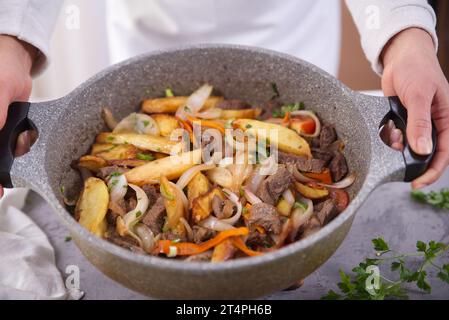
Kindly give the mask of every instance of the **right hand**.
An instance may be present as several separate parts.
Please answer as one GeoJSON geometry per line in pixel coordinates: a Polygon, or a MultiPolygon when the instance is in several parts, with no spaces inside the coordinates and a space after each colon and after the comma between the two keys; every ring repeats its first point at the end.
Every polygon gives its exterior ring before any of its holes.
{"type": "MultiPolygon", "coordinates": [[[[8,106],[15,101],[27,101],[30,95],[32,86],[31,71],[33,63],[37,55],[37,51],[34,47],[11,36],[5,35],[0,35],[0,131],[6,121],[8,110],[8,106]]],[[[30,141],[28,133],[24,133],[18,137],[15,154],[20,155],[26,153],[30,147],[30,141]]],[[[3,189],[0,184],[0,199],[3,195],[3,189]]]]}

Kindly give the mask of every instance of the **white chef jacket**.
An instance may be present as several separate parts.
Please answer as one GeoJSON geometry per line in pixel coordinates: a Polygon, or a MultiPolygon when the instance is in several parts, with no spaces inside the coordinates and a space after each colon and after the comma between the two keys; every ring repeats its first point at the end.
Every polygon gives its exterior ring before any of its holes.
{"type": "MultiPolygon", "coordinates": [[[[108,0],[107,5],[107,13],[108,35],[113,63],[143,52],[182,44],[203,43],[233,43],[259,46],[292,54],[309,61],[334,74],[337,70],[339,46],[340,23],[339,0],[165,0],[108,0]]],[[[418,27],[427,31],[432,37],[437,47],[437,40],[435,29],[436,20],[434,12],[425,0],[346,0],[361,35],[363,48],[375,71],[381,73],[382,67],[378,60],[382,49],[389,39],[399,32],[410,27],[418,27]]],[[[49,39],[62,0],[0,0],[0,33],[13,35],[37,47],[43,54],[37,67],[44,65],[49,55],[49,39]]]]}

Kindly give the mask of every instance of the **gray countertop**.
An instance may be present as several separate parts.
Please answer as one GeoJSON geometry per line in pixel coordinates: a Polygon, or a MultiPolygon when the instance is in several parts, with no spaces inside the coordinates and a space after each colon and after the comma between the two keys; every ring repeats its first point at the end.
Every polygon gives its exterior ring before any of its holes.
{"type": "MultiPolygon", "coordinates": [[[[352,228],[342,245],[332,257],[326,263],[307,278],[303,286],[296,290],[279,292],[263,298],[270,299],[318,299],[330,289],[336,289],[335,285],[339,279],[338,270],[342,269],[348,272],[362,260],[373,253],[370,240],[381,235],[397,250],[414,251],[417,240],[428,241],[432,240],[449,242],[449,212],[436,210],[429,206],[411,202],[409,193],[410,185],[403,183],[391,183],[382,186],[375,190],[359,210],[356,217],[352,228]]],[[[49,207],[36,193],[32,192],[28,197],[24,211],[44,230],[55,249],[57,266],[64,277],[67,265],[77,265],[80,270],[80,287],[85,293],[84,299],[147,299],[147,298],[124,287],[108,278],[96,269],[85,259],[72,241],[64,241],[69,233],[49,207]]],[[[411,286],[409,294],[412,299],[449,299],[449,286],[436,279],[433,273],[431,284],[433,289],[431,294],[423,294],[411,286]]],[[[434,185],[427,189],[438,190],[443,187],[449,187],[449,169],[444,176],[434,185]]],[[[446,262],[449,257],[445,255],[446,262]]]]}

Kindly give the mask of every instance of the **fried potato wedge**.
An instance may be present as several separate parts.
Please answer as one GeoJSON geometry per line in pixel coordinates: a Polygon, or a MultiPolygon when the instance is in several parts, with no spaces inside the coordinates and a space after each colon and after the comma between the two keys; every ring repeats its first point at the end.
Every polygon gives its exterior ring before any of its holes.
{"type": "Polygon", "coordinates": [[[149,162],[146,164],[132,169],[125,173],[128,183],[139,185],[155,183],[153,181],[159,181],[161,175],[166,176],[170,180],[178,178],[187,170],[193,166],[200,163],[201,159],[201,148],[193,151],[184,153],[180,155],[166,157],[149,162]]]}
{"type": "Polygon", "coordinates": [[[220,118],[225,119],[253,119],[258,117],[261,113],[261,109],[259,108],[252,108],[254,109],[249,109],[231,110],[223,109],[221,112],[220,118]]]}
{"type": "Polygon", "coordinates": [[[142,134],[124,133],[120,133],[116,134],[112,133],[104,132],[97,135],[96,142],[99,143],[107,143],[119,145],[122,144],[130,144],[142,150],[147,150],[169,154],[171,153],[172,149],[179,146],[179,142],[170,140],[164,137],[160,137],[142,134]]]}
{"type": "Polygon", "coordinates": [[[108,188],[103,180],[94,177],[90,177],[85,181],[84,188],[78,201],[75,210],[75,217],[81,225],[94,234],[98,236],[102,237],[106,231],[107,223],[105,217],[108,209],[109,197],[108,188]]]}
{"type": "Polygon", "coordinates": [[[234,255],[237,250],[233,244],[233,240],[228,238],[216,246],[215,247],[212,254],[211,262],[215,263],[218,262],[222,262],[231,259],[234,255]]]}
{"type": "Polygon", "coordinates": [[[198,172],[187,185],[187,197],[189,201],[190,206],[192,206],[193,199],[208,192],[210,188],[210,184],[209,181],[205,175],[200,172],[198,172]]]}
{"type": "Polygon", "coordinates": [[[310,147],[306,140],[299,136],[295,131],[277,124],[264,122],[250,119],[238,119],[232,122],[234,126],[255,136],[259,139],[268,139],[270,143],[273,143],[280,150],[285,152],[303,156],[312,157],[311,154],[310,147]]]}
{"type": "MultiPolygon", "coordinates": [[[[179,107],[185,105],[187,101],[188,97],[186,96],[177,96],[173,97],[168,97],[152,99],[148,99],[143,101],[141,106],[142,112],[149,113],[175,113],[179,107]]],[[[206,101],[203,108],[208,109],[216,106],[218,102],[222,101],[224,97],[210,96],[206,101]]]]}
{"type": "Polygon", "coordinates": [[[133,145],[129,144],[118,145],[110,144],[95,144],[92,146],[92,150],[91,154],[104,159],[105,160],[115,160],[132,159],[136,158],[139,149],[133,145]]]}
{"type": "Polygon", "coordinates": [[[217,186],[207,193],[193,199],[192,204],[192,217],[195,222],[199,222],[205,219],[209,216],[212,211],[212,200],[215,195],[223,199],[224,199],[223,193],[217,186]]]}
{"type": "Polygon", "coordinates": [[[97,156],[87,155],[81,157],[78,162],[78,166],[81,167],[89,169],[91,171],[96,172],[100,169],[108,165],[106,160],[97,156]]]}
{"type": "Polygon", "coordinates": [[[312,186],[304,184],[297,182],[295,182],[295,186],[297,191],[303,196],[310,199],[314,200],[318,200],[326,197],[330,194],[327,188],[316,186],[312,186]]]}
{"type": "Polygon", "coordinates": [[[170,230],[175,228],[180,222],[180,218],[184,216],[184,207],[181,198],[177,197],[178,194],[176,189],[174,187],[165,176],[162,175],[160,178],[160,188],[161,194],[164,199],[164,205],[166,210],[167,216],[163,229],[164,230],[170,230]]]}
{"type": "Polygon", "coordinates": [[[152,117],[156,122],[159,128],[160,132],[161,135],[165,137],[170,137],[171,133],[176,129],[181,127],[178,121],[174,116],[166,114],[153,114],[152,117]]]}

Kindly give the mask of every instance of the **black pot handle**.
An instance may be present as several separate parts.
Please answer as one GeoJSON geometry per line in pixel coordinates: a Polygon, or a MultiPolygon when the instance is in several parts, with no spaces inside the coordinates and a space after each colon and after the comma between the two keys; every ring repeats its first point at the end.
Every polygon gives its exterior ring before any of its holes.
{"type": "Polygon", "coordinates": [[[432,134],[433,148],[431,153],[425,156],[416,154],[411,148],[407,140],[406,134],[407,122],[407,111],[397,96],[388,97],[390,106],[390,110],[381,123],[382,127],[388,120],[392,120],[397,128],[401,130],[404,138],[403,144],[404,144],[403,156],[405,164],[405,174],[404,181],[408,182],[412,181],[423,174],[426,171],[432,160],[434,155],[437,142],[437,132],[434,124],[432,120],[432,134]]]}
{"type": "Polygon", "coordinates": [[[28,118],[28,114],[30,107],[30,102],[13,102],[8,109],[8,113],[5,125],[0,131],[0,185],[6,188],[11,188],[13,187],[11,179],[10,172],[14,159],[14,155],[17,139],[20,133],[29,130],[37,130],[35,126],[28,118]]]}

